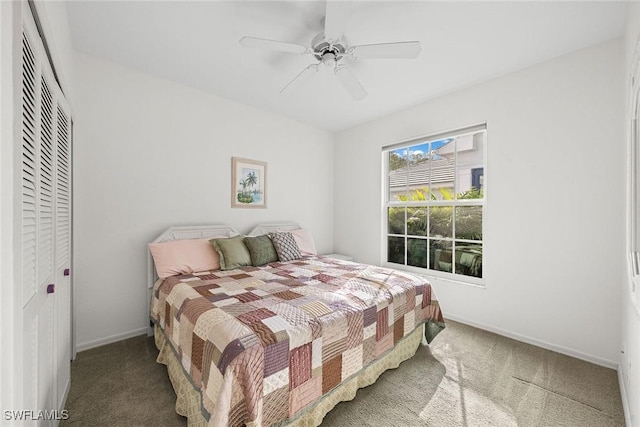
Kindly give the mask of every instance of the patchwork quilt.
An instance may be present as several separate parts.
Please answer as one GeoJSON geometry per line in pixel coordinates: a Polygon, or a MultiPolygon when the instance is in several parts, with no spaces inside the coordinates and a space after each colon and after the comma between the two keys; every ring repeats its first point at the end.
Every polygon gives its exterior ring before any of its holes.
{"type": "Polygon", "coordinates": [[[432,339],[444,326],[439,306],[427,281],[403,272],[324,257],[304,257],[300,260],[273,263],[260,267],[244,267],[235,270],[207,272],[171,277],[155,283],[151,308],[151,319],[162,329],[194,387],[201,393],[203,414],[209,425],[252,426],[269,426],[295,417],[339,384],[382,356],[400,340],[427,321],[428,340],[432,339]]]}

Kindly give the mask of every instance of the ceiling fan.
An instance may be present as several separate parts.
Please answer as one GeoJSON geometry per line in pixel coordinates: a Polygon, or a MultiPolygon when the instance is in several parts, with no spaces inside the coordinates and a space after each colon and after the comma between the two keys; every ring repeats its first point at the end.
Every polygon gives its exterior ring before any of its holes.
{"type": "Polygon", "coordinates": [[[419,41],[412,41],[394,42],[360,45],[348,45],[342,33],[342,26],[345,16],[336,9],[338,2],[327,1],[324,22],[324,31],[318,34],[313,38],[309,47],[294,43],[245,36],[240,39],[240,44],[245,47],[256,48],[289,53],[303,55],[313,55],[317,61],[304,69],[279,92],[282,93],[291,87],[294,82],[300,83],[312,76],[314,72],[318,72],[321,64],[332,70],[344,87],[355,100],[360,100],[367,96],[367,92],[356,77],[343,62],[346,57],[354,60],[365,59],[413,59],[417,57],[422,49],[419,41]]]}

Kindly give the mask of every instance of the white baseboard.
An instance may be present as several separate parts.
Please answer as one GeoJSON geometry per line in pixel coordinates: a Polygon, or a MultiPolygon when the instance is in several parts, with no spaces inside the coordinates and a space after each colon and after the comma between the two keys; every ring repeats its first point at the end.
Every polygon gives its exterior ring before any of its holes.
{"type": "Polygon", "coordinates": [[[146,335],[148,328],[145,327],[123,333],[118,334],[82,343],[79,343],[76,347],[76,351],[78,352],[101,346],[109,344],[129,338],[141,335],[146,335]]]}
{"type": "Polygon", "coordinates": [[[445,323],[447,318],[448,319],[494,333],[539,347],[579,359],[602,366],[616,370],[618,370],[618,362],[613,361],[588,354],[572,349],[560,346],[520,334],[483,324],[460,317],[450,315],[445,317],[445,323]]]}
{"type": "Polygon", "coordinates": [[[620,388],[620,391],[623,409],[625,420],[627,426],[632,426],[631,422],[631,418],[630,409],[628,405],[628,399],[625,385],[621,367],[618,367],[618,380],[620,388]]]}

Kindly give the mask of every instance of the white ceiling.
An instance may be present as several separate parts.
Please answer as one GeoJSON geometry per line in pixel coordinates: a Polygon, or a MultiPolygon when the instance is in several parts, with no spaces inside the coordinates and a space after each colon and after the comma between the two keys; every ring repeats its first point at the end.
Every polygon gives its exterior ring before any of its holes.
{"type": "Polygon", "coordinates": [[[245,35],[309,45],[312,38],[322,30],[325,3],[308,1],[140,1],[72,1],[67,4],[74,47],[80,51],[291,118],[331,131],[338,131],[417,104],[441,95],[592,45],[621,36],[623,31],[627,3],[611,1],[466,2],[448,1],[361,1],[337,4],[345,16],[344,34],[350,45],[395,41],[420,40],[422,51],[417,60],[362,60],[348,64],[370,95],[361,101],[353,101],[329,70],[323,67],[307,85],[281,95],[280,90],[305,67],[314,62],[312,57],[244,48],[237,41],[245,35]]]}

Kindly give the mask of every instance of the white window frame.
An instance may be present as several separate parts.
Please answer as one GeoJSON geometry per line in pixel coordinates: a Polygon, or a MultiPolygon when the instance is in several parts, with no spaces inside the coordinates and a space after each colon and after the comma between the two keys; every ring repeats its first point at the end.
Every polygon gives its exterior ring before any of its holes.
{"type": "MultiPolygon", "coordinates": [[[[391,268],[401,270],[428,277],[436,278],[442,280],[480,287],[485,287],[486,276],[485,271],[486,261],[486,239],[484,235],[486,220],[487,178],[487,158],[488,136],[486,123],[480,124],[432,134],[414,138],[382,147],[382,211],[381,234],[382,238],[381,251],[381,265],[391,268]],[[407,253],[407,245],[405,245],[405,265],[394,263],[387,261],[388,253],[388,225],[389,219],[388,208],[395,206],[417,207],[424,206],[438,206],[436,205],[454,206],[482,206],[483,213],[482,218],[483,238],[477,242],[482,243],[483,255],[483,277],[481,278],[425,268],[406,265],[407,253]],[[436,140],[484,131],[483,162],[484,173],[483,178],[483,199],[442,200],[419,202],[394,202],[389,199],[389,152],[399,148],[409,147],[423,142],[436,140]]],[[[452,241],[461,239],[455,239],[455,224],[453,224],[452,241]]],[[[457,183],[454,180],[454,189],[457,183]]],[[[457,177],[457,172],[453,175],[457,177]]]]}
{"type": "Polygon", "coordinates": [[[629,115],[628,160],[627,211],[627,232],[626,247],[628,266],[628,271],[630,279],[630,297],[640,315],[640,39],[636,46],[630,72],[630,104],[629,115]]]}

